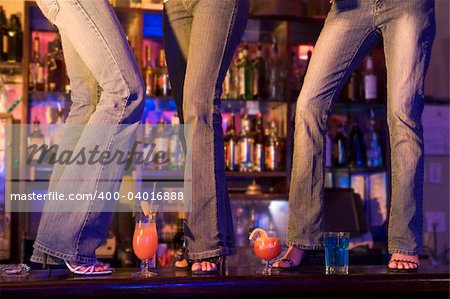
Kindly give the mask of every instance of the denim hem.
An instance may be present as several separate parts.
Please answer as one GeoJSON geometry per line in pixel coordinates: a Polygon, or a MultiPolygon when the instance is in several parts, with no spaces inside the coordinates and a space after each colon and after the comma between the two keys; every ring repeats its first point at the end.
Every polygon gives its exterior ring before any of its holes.
{"type": "Polygon", "coordinates": [[[319,250],[323,249],[323,245],[321,244],[303,244],[294,242],[286,241],[286,245],[290,247],[295,247],[299,249],[306,250],[319,250]]]}
{"type": "MultiPolygon", "coordinates": [[[[44,264],[44,253],[36,249],[35,249],[30,259],[30,261],[35,263],[44,264]]],[[[52,256],[48,256],[46,261],[45,262],[46,264],[51,265],[62,265],[64,264],[63,260],[60,259],[52,256]]]]}
{"type": "Polygon", "coordinates": [[[236,253],[236,250],[233,248],[223,247],[218,249],[200,252],[188,252],[188,258],[191,260],[195,260],[211,258],[222,256],[227,256],[232,255],[236,253]]]}
{"type": "Polygon", "coordinates": [[[390,254],[401,254],[405,255],[414,256],[419,255],[422,250],[421,249],[417,250],[406,250],[402,249],[394,248],[389,247],[388,250],[390,254]]]}
{"type": "Polygon", "coordinates": [[[33,246],[36,249],[53,257],[72,262],[87,263],[92,264],[90,263],[94,263],[98,261],[96,257],[87,257],[74,254],[71,254],[63,253],[59,251],[51,249],[44,245],[38,243],[36,240],[33,246]]]}

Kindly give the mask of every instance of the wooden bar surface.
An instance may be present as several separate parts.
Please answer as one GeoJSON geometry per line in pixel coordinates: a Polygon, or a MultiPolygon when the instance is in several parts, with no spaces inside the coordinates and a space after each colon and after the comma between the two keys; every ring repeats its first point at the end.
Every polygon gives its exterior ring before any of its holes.
{"type": "Polygon", "coordinates": [[[349,275],[343,276],[324,275],[324,268],[319,266],[311,267],[304,266],[295,271],[283,272],[270,276],[263,276],[256,273],[257,268],[229,268],[225,275],[192,276],[188,271],[169,269],[155,269],[159,276],[145,279],[133,277],[137,270],[133,268],[116,269],[112,275],[84,277],[72,274],[67,270],[32,270],[31,274],[25,279],[9,279],[1,278],[0,289],[0,298],[144,298],[331,298],[449,298],[449,266],[422,266],[417,274],[400,274],[388,272],[385,266],[351,266],[349,275]]]}

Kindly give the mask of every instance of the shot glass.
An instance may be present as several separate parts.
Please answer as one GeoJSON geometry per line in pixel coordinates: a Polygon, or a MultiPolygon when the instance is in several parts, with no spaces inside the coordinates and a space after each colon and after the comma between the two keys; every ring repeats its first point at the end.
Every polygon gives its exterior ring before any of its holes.
{"type": "Polygon", "coordinates": [[[324,236],[323,242],[325,251],[326,274],[331,274],[344,275],[348,274],[349,254],[349,241],[350,233],[346,232],[326,232],[324,236]]]}

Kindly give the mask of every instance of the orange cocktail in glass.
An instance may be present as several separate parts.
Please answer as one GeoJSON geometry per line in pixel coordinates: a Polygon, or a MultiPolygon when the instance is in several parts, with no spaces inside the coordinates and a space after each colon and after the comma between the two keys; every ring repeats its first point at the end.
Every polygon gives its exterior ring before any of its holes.
{"type": "Polygon", "coordinates": [[[150,271],[150,262],[154,257],[157,249],[158,243],[158,239],[156,227],[156,213],[152,213],[147,216],[143,214],[137,215],[133,239],[133,250],[136,256],[142,261],[140,266],[141,270],[138,276],[149,277],[156,275],[156,274],[150,271]]]}
{"type": "Polygon", "coordinates": [[[262,259],[266,261],[266,265],[262,273],[264,275],[271,275],[271,271],[270,260],[274,259],[280,255],[281,251],[281,242],[279,237],[273,232],[269,233],[263,230],[264,229],[257,228],[250,235],[249,239],[254,240],[254,251],[257,256],[262,259]]]}

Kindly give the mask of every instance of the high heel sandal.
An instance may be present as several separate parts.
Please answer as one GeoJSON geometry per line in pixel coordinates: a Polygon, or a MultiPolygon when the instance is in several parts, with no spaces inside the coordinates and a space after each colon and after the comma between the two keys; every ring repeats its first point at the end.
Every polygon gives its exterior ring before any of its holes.
{"type": "Polygon", "coordinates": [[[112,274],[112,269],[97,271],[94,269],[99,266],[103,266],[104,264],[100,262],[90,263],[85,263],[74,267],[69,261],[65,260],[64,261],[67,267],[71,272],[75,274],[88,276],[95,275],[107,275],[112,274]],[[86,268],[84,269],[82,271],[82,268],[86,268]]]}
{"type": "Polygon", "coordinates": [[[50,267],[47,262],[48,256],[48,254],[44,253],[43,256],[43,263],[42,268],[48,270],[50,275],[51,275],[51,271],[52,271],[50,267]]]}
{"type": "Polygon", "coordinates": [[[189,266],[193,275],[208,275],[219,274],[221,275],[225,274],[226,268],[226,256],[219,256],[217,257],[210,258],[195,260],[190,260],[189,262],[189,266]],[[208,262],[213,264],[216,266],[215,269],[211,269],[210,271],[206,270],[202,270],[201,267],[197,270],[192,270],[192,266],[196,263],[201,263],[204,262],[208,262]]]}

